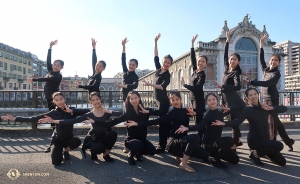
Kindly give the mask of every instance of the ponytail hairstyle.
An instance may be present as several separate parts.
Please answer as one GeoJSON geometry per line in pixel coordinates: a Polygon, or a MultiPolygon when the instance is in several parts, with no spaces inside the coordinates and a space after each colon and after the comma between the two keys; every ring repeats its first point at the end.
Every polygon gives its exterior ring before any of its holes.
{"type": "Polygon", "coordinates": [[[247,88],[244,93],[245,97],[244,96],[244,100],[247,105],[251,105],[252,104],[249,100],[248,97],[249,91],[254,90],[259,94],[258,90],[255,88],[250,87],[252,88],[247,88]]]}
{"type": "Polygon", "coordinates": [[[64,65],[64,61],[60,60],[56,60],[52,63],[59,62],[63,69],[64,65]]]}
{"type": "MultiPolygon", "coordinates": [[[[102,98],[98,92],[92,92],[91,94],[90,92],[89,99],[90,103],[93,96],[97,96],[100,100],[102,104],[102,98]]],[[[92,107],[92,112],[94,109],[94,107],[92,107]]]]}
{"type": "MultiPolygon", "coordinates": [[[[241,58],[239,54],[237,53],[232,53],[230,56],[230,57],[235,56],[236,56],[239,62],[241,61],[241,58]]],[[[235,69],[235,70],[239,72],[240,76],[242,74],[242,70],[241,69],[240,64],[238,64],[235,69]]]]}
{"type": "MultiPolygon", "coordinates": [[[[133,106],[130,102],[130,96],[133,94],[137,95],[140,100],[139,99],[139,104],[143,105],[141,106],[144,107],[142,102],[141,99],[140,94],[136,91],[130,91],[127,96],[125,102],[125,107],[126,111],[125,112],[129,114],[135,113],[134,107],[133,106]]],[[[138,109],[140,110],[140,108],[138,105],[138,109]]]]}

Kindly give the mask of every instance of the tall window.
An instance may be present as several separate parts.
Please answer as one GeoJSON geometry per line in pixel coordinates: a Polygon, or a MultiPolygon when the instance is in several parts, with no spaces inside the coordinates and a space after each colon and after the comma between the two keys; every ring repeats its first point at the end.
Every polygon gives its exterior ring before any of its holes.
{"type": "Polygon", "coordinates": [[[183,78],[183,73],[182,69],[180,69],[178,77],[178,89],[181,90],[182,88],[181,81],[182,76],[183,78]]]}
{"type": "MultiPolygon", "coordinates": [[[[240,53],[241,58],[240,67],[241,65],[242,73],[241,80],[245,79],[250,80],[257,80],[257,73],[258,63],[257,65],[258,59],[258,53],[257,48],[254,42],[249,38],[243,37],[238,40],[235,46],[235,50],[239,55],[240,53]]],[[[246,84],[241,87],[246,88],[246,84]]]]}

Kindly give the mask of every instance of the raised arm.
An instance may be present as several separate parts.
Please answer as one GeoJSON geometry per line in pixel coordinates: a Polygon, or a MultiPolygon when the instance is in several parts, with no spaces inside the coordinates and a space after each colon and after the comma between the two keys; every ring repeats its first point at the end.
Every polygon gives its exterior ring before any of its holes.
{"type": "Polygon", "coordinates": [[[227,68],[229,67],[228,54],[229,47],[230,37],[233,31],[231,30],[227,32],[226,33],[226,42],[224,52],[224,67],[227,68]]]}
{"type": "Polygon", "coordinates": [[[269,35],[265,34],[261,37],[260,42],[260,62],[262,70],[265,70],[267,67],[264,56],[264,51],[263,46],[265,38],[267,38],[267,36],[269,35]]]}
{"type": "Polygon", "coordinates": [[[95,51],[97,41],[93,38],[91,39],[92,43],[93,50],[92,55],[92,66],[93,76],[95,73],[95,68],[97,61],[96,49],[95,51]]]}
{"type": "Polygon", "coordinates": [[[126,45],[125,47],[126,44],[129,40],[128,41],[126,37],[123,41],[122,39],[122,49],[123,47],[122,52],[122,57],[121,61],[122,59],[122,63],[123,71],[124,73],[128,71],[128,69],[126,63],[126,45]]]}
{"type": "Polygon", "coordinates": [[[51,41],[50,44],[50,46],[48,50],[47,59],[47,66],[48,72],[52,71],[53,70],[52,67],[51,58],[52,46],[57,44],[58,42],[56,39],[55,41],[51,41]]]}
{"type": "Polygon", "coordinates": [[[161,64],[159,62],[158,52],[157,43],[158,40],[161,36],[160,32],[155,38],[154,54],[155,57],[154,58],[155,66],[157,70],[161,68],[161,64]]]}
{"type": "Polygon", "coordinates": [[[197,34],[192,38],[191,45],[191,50],[190,57],[193,68],[193,71],[197,70],[196,58],[194,48],[194,43],[198,36],[198,34],[197,34]]]}

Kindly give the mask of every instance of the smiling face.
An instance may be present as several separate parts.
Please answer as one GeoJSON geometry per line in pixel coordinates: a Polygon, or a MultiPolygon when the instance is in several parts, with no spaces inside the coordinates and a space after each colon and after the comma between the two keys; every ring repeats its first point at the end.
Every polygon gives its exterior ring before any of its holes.
{"type": "Polygon", "coordinates": [[[280,61],[278,56],[272,56],[269,62],[271,70],[272,69],[278,67],[280,65],[280,61]]]}
{"type": "Polygon", "coordinates": [[[128,70],[131,71],[135,71],[138,66],[136,62],[134,61],[129,61],[129,65],[128,63],[129,67],[128,70]]]}
{"type": "Polygon", "coordinates": [[[240,59],[239,61],[238,57],[234,54],[230,56],[229,61],[230,68],[235,68],[239,63],[240,65],[240,59]]]}
{"type": "Polygon", "coordinates": [[[256,106],[258,104],[259,96],[256,90],[254,89],[251,90],[250,89],[246,95],[246,97],[251,104],[255,104],[256,106]]]}
{"type": "Polygon", "coordinates": [[[65,102],[65,98],[61,95],[57,95],[53,97],[53,103],[58,107],[62,109],[66,108],[64,106],[65,102]]]}
{"type": "Polygon", "coordinates": [[[52,68],[53,72],[59,72],[63,67],[59,61],[55,61],[52,65],[52,68]]]}
{"type": "Polygon", "coordinates": [[[168,70],[169,68],[172,64],[172,62],[170,58],[164,58],[162,65],[163,65],[163,69],[168,70]]]}
{"type": "Polygon", "coordinates": [[[95,66],[95,73],[100,73],[106,68],[104,67],[102,62],[98,61],[96,65],[95,66]]]}
{"type": "Polygon", "coordinates": [[[207,106],[211,109],[216,109],[218,104],[218,99],[213,95],[209,95],[208,97],[207,95],[206,102],[207,106]]]}
{"type": "Polygon", "coordinates": [[[131,94],[129,100],[130,104],[134,107],[138,107],[138,106],[140,102],[140,98],[135,94],[131,94]]]}
{"type": "Polygon", "coordinates": [[[197,69],[202,70],[207,66],[207,62],[205,58],[206,57],[200,57],[202,56],[198,57],[197,64],[197,69]]]}
{"type": "Polygon", "coordinates": [[[101,99],[96,95],[92,95],[90,98],[90,102],[89,100],[90,104],[94,107],[92,108],[100,108],[102,105],[101,99]]]}
{"type": "Polygon", "coordinates": [[[182,103],[181,99],[182,101],[181,97],[179,97],[175,95],[171,95],[170,98],[170,102],[173,107],[177,108],[181,108],[181,101],[182,103]]]}

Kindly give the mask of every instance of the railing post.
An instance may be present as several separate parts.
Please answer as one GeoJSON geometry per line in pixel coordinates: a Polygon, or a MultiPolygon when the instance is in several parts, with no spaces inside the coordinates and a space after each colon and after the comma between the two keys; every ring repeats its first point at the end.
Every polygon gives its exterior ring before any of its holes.
{"type": "Polygon", "coordinates": [[[37,91],[33,91],[32,94],[32,108],[37,108],[37,91]]]}
{"type": "Polygon", "coordinates": [[[109,107],[112,107],[112,91],[109,91],[109,107]]]}
{"type": "MultiPolygon", "coordinates": [[[[289,102],[290,106],[292,106],[294,105],[294,92],[290,92],[290,104],[289,102]]],[[[290,121],[295,121],[295,116],[296,115],[292,114],[290,116],[290,121]]]]}

